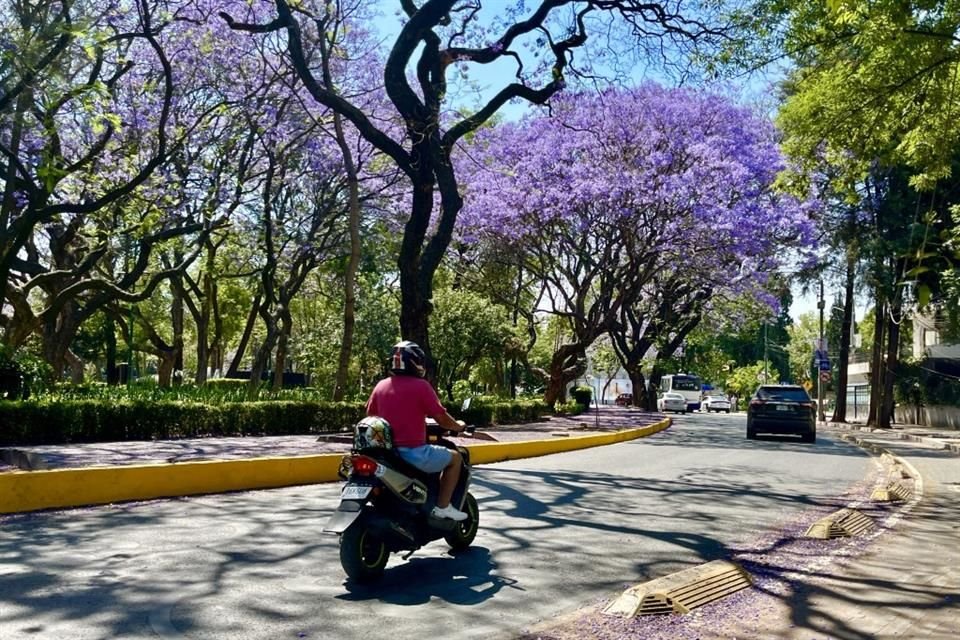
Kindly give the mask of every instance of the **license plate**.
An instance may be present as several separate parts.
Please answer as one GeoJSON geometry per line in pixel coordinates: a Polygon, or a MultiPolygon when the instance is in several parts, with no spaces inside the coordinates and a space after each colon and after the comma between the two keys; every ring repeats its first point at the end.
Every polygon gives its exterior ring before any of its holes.
{"type": "Polygon", "coordinates": [[[779,411],[786,411],[790,408],[786,405],[779,404],[781,405],[776,405],[776,410],[779,411]]]}
{"type": "Polygon", "coordinates": [[[348,484],[343,487],[341,494],[341,499],[353,499],[353,500],[366,498],[369,494],[371,490],[370,486],[366,485],[348,484]]]}

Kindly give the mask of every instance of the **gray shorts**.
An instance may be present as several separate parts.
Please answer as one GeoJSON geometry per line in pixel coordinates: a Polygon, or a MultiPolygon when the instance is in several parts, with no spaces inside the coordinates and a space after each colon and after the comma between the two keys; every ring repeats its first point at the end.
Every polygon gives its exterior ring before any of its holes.
{"type": "Polygon", "coordinates": [[[417,447],[398,447],[397,450],[402,459],[422,471],[429,473],[437,473],[443,470],[450,462],[452,458],[451,450],[446,447],[435,445],[427,444],[417,447]]]}

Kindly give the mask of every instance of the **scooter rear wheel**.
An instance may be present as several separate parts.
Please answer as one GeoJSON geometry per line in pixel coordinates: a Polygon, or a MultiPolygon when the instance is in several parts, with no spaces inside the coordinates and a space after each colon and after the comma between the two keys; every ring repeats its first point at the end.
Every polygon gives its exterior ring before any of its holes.
{"type": "Polygon", "coordinates": [[[468,548],[474,540],[477,534],[479,526],[479,511],[477,502],[472,494],[468,493],[462,509],[468,514],[468,518],[458,523],[455,529],[443,537],[454,551],[462,551],[468,548]]]}
{"type": "Polygon", "coordinates": [[[362,583],[375,581],[382,576],[389,557],[389,551],[384,542],[371,533],[362,521],[358,521],[349,527],[341,534],[339,552],[342,568],[350,579],[362,583]]]}

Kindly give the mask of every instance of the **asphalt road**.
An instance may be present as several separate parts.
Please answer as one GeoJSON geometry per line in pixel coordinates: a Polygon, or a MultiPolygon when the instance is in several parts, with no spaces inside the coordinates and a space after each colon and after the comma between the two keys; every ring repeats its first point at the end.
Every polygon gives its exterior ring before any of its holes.
{"type": "Polygon", "coordinates": [[[822,435],[815,446],[784,438],[746,441],[744,415],[686,414],[665,432],[635,441],[569,453],[478,467],[473,490],[481,507],[481,529],[472,550],[453,558],[440,540],[404,560],[394,556],[382,584],[368,589],[347,586],[338,562],[337,538],[321,532],[326,516],[335,508],[339,485],[324,485],[23,515],[0,518],[0,639],[225,638],[511,638],[535,622],[620,593],[624,587],[724,556],[728,547],[777,526],[777,522],[833,498],[868,475],[873,463],[859,448],[822,435]]]}

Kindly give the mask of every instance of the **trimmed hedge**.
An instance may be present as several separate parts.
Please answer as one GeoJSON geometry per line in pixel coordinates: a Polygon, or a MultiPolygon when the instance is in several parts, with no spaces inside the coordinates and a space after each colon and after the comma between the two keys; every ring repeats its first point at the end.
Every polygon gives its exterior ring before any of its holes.
{"type": "Polygon", "coordinates": [[[0,446],[54,444],[73,442],[93,442],[234,436],[301,435],[333,432],[346,430],[364,416],[364,405],[359,403],[332,403],[277,401],[213,404],[171,401],[156,401],[104,402],[93,400],[42,402],[0,402],[0,446]]]}
{"type": "MultiPolygon", "coordinates": [[[[90,399],[0,402],[0,446],[14,446],[93,442],[241,436],[305,435],[348,430],[365,415],[365,404],[355,402],[263,401],[210,404],[186,401],[147,400],[109,401],[90,399]]],[[[549,407],[541,401],[489,402],[474,402],[464,415],[452,408],[451,413],[469,424],[482,425],[535,421],[549,412],[549,407]]]]}

